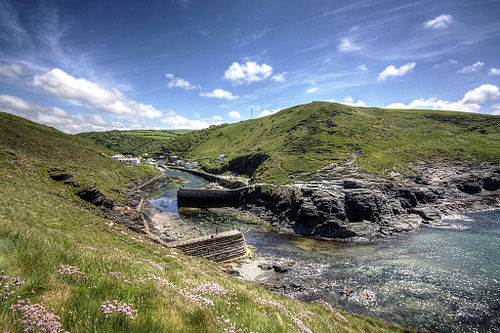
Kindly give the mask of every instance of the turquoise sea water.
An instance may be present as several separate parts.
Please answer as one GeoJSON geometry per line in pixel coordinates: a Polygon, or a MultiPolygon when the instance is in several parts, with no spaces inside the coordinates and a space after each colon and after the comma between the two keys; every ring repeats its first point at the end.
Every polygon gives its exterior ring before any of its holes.
{"type": "MultiPolygon", "coordinates": [[[[213,228],[216,223],[219,230],[238,228],[244,231],[247,243],[255,246],[258,256],[293,259],[302,267],[297,284],[322,286],[316,289],[307,289],[297,296],[306,300],[323,299],[344,310],[380,318],[402,325],[442,332],[500,332],[500,209],[459,215],[446,221],[451,225],[447,228],[434,228],[424,227],[421,231],[398,236],[369,244],[342,244],[303,237],[266,232],[233,218],[206,213],[188,217],[190,222],[206,228],[213,228]]],[[[170,189],[151,201],[160,209],[176,213],[175,189],[170,189]]],[[[191,186],[198,187],[202,183],[187,173],[191,186]]],[[[185,176],[178,172],[175,176],[185,176]]]]}
{"type": "Polygon", "coordinates": [[[328,294],[322,288],[318,294],[302,295],[309,300],[321,298],[344,310],[385,319],[403,325],[443,332],[500,332],[500,210],[469,213],[450,220],[454,228],[442,229],[424,227],[421,231],[403,235],[376,243],[363,245],[347,244],[334,244],[329,242],[308,240],[298,237],[273,236],[251,233],[246,235],[247,242],[256,246],[260,255],[293,259],[318,265],[322,273],[320,277],[312,276],[318,284],[328,284],[328,294]],[[369,299],[356,297],[356,292],[368,292],[369,299]]]}

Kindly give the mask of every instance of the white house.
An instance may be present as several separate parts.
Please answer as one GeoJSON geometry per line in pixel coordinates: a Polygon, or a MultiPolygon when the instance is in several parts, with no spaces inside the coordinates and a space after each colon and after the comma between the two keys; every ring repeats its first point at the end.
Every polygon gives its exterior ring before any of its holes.
{"type": "Polygon", "coordinates": [[[169,160],[171,163],[176,163],[174,162],[178,161],[178,157],[176,156],[171,156],[170,155],[169,160]]]}
{"type": "Polygon", "coordinates": [[[199,164],[198,162],[188,162],[187,164],[186,162],[184,167],[188,169],[196,168],[200,165],[199,164]]]}
{"type": "Polygon", "coordinates": [[[118,161],[129,164],[136,165],[140,164],[140,160],[139,158],[131,157],[124,157],[119,159],[118,160],[118,161]]]}
{"type": "Polygon", "coordinates": [[[221,163],[222,162],[226,159],[227,155],[225,154],[223,154],[219,156],[218,159],[221,163]]]}
{"type": "Polygon", "coordinates": [[[119,160],[120,158],[124,158],[124,156],[120,154],[116,154],[116,155],[111,156],[111,159],[115,160],[119,160]]]}

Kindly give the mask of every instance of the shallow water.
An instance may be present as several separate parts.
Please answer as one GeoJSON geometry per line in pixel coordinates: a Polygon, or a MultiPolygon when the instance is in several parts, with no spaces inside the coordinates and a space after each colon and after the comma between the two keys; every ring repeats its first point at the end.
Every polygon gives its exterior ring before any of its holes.
{"type": "Polygon", "coordinates": [[[424,228],[419,232],[407,234],[374,244],[338,244],[295,237],[268,236],[257,233],[246,234],[247,242],[257,247],[260,255],[290,258],[314,263],[323,268],[321,280],[333,282],[330,294],[308,295],[310,299],[323,298],[337,307],[349,311],[381,318],[404,325],[444,332],[496,332],[500,330],[500,210],[470,213],[465,215],[467,219],[456,219],[450,222],[461,227],[453,229],[424,228]],[[364,290],[373,293],[374,299],[364,302],[345,293],[351,289],[358,292],[364,290]]]}
{"type": "MultiPolygon", "coordinates": [[[[259,231],[259,228],[233,218],[207,213],[183,216],[193,223],[205,228],[223,230],[238,228],[244,232],[248,244],[256,246],[257,255],[292,259],[301,264],[304,270],[302,277],[312,283],[326,287],[299,296],[311,300],[321,298],[344,310],[385,319],[402,325],[429,329],[441,332],[500,332],[500,210],[495,210],[458,215],[449,220],[450,227],[441,229],[424,227],[421,231],[407,234],[370,244],[342,244],[303,237],[282,235],[274,233],[259,231]],[[359,297],[364,292],[365,297],[359,297]]],[[[179,214],[171,205],[176,201],[174,188],[166,191],[151,201],[155,205],[161,209],[179,214]]],[[[185,176],[191,181],[184,186],[198,187],[203,186],[198,177],[175,170],[175,176],[185,176]]]]}
{"type": "Polygon", "coordinates": [[[195,175],[177,170],[171,169],[167,169],[163,172],[171,178],[161,185],[162,193],[150,199],[149,202],[158,210],[162,212],[167,212],[177,219],[179,216],[177,201],[177,191],[179,187],[192,188],[204,188],[209,182],[195,175]]]}

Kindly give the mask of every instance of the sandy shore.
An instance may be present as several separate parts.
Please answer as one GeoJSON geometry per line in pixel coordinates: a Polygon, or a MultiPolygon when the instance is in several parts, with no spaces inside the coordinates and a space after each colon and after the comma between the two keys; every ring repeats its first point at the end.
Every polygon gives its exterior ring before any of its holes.
{"type": "Polygon", "coordinates": [[[167,237],[173,239],[177,240],[181,240],[200,237],[210,235],[209,231],[189,224],[185,222],[182,219],[173,217],[167,213],[155,212],[151,218],[151,221],[153,232],[163,238],[167,237]]]}

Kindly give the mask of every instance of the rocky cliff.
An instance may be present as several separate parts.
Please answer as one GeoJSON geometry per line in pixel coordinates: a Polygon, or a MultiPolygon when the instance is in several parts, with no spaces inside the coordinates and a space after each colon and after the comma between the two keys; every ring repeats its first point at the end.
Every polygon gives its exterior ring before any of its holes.
{"type": "Polygon", "coordinates": [[[407,177],[394,173],[391,180],[361,171],[352,163],[335,164],[320,170],[311,176],[311,180],[285,186],[257,185],[246,194],[242,208],[248,210],[262,218],[269,221],[280,231],[331,238],[355,240],[369,239],[418,229],[422,223],[439,224],[442,216],[465,211],[500,207],[500,166],[486,163],[480,164],[443,161],[434,164],[420,163],[412,166],[413,176],[407,177]]]}

